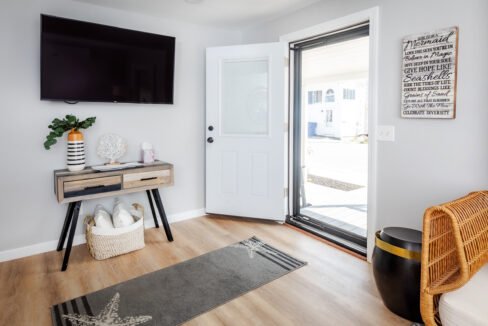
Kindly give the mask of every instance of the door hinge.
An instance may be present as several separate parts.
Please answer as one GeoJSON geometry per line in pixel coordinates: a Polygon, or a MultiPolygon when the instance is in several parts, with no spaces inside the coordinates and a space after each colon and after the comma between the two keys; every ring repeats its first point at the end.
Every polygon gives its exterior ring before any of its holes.
{"type": "Polygon", "coordinates": [[[285,198],[288,197],[288,189],[286,186],[284,189],[284,196],[285,198]]]}
{"type": "Polygon", "coordinates": [[[289,67],[289,58],[285,56],[284,59],[284,67],[287,68],[289,67]]]}
{"type": "Polygon", "coordinates": [[[285,133],[288,132],[289,125],[286,121],[284,124],[284,131],[285,133]]]}

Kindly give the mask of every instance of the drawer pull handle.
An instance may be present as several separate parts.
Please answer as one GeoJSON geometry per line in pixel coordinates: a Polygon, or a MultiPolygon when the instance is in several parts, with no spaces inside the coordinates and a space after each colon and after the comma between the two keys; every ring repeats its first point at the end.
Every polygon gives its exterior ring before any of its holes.
{"type": "Polygon", "coordinates": [[[90,190],[100,188],[107,187],[104,185],[99,185],[95,186],[85,187],[84,190],[90,190]]]}
{"type": "Polygon", "coordinates": [[[153,180],[157,179],[157,177],[152,177],[148,178],[144,178],[140,179],[140,181],[144,181],[153,180]]]}
{"type": "Polygon", "coordinates": [[[83,196],[102,193],[110,192],[114,191],[118,191],[122,189],[122,185],[120,183],[118,184],[106,185],[102,185],[87,187],[81,190],[77,190],[69,191],[65,192],[64,195],[65,198],[70,198],[79,196],[83,196]]]}

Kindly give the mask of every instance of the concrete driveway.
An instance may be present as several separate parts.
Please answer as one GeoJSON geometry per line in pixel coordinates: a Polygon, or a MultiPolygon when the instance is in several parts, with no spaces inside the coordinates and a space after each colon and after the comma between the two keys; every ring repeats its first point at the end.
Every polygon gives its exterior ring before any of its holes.
{"type": "Polygon", "coordinates": [[[308,207],[302,208],[302,213],[325,222],[365,237],[367,221],[367,195],[368,145],[350,142],[344,142],[323,138],[311,138],[306,146],[304,172],[307,176],[305,184],[305,193],[308,207]]]}

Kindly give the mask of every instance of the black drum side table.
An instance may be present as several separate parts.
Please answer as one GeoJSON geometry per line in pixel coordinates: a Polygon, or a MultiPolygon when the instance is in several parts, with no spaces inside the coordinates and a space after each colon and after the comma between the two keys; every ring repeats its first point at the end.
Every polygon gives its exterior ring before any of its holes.
{"type": "Polygon", "coordinates": [[[397,227],[388,227],[376,233],[375,246],[373,254],[373,272],[377,287],[385,306],[394,313],[406,319],[416,323],[422,323],[420,311],[420,265],[422,236],[422,232],[412,229],[397,227]]]}

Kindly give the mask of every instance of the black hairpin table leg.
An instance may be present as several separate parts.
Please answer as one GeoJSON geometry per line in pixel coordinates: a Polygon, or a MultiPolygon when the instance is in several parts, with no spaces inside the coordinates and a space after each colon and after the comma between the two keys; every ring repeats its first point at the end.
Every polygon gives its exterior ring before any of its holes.
{"type": "Polygon", "coordinates": [[[146,190],[147,195],[151,210],[155,225],[156,228],[159,228],[159,225],[156,214],[150,190],[146,190]]]}
{"type": "Polygon", "coordinates": [[[66,248],[63,260],[61,271],[65,271],[67,268],[71,251],[72,246],[77,224],[79,213],[81,206],[82,201],[78,201],[78,202],[73,203],[73,207],[71,224],[66,248]]]}
{"type": "Polygon", "coordinates": [[[170,228],[164,209],[158,189],[153,189],[152,192],[153,196],[155,200],[164,229],[167,237],[168,241],[173,241],[173,237],[170,228]]]}
{"type": "Polygon", "coordinates": [[[74,203],[69,203],[64,223],[59,240],[57,248],[57,251],[61,251],[63,249],[67,234],[69,227],[71,223],[74,205],[74,203]]]}

